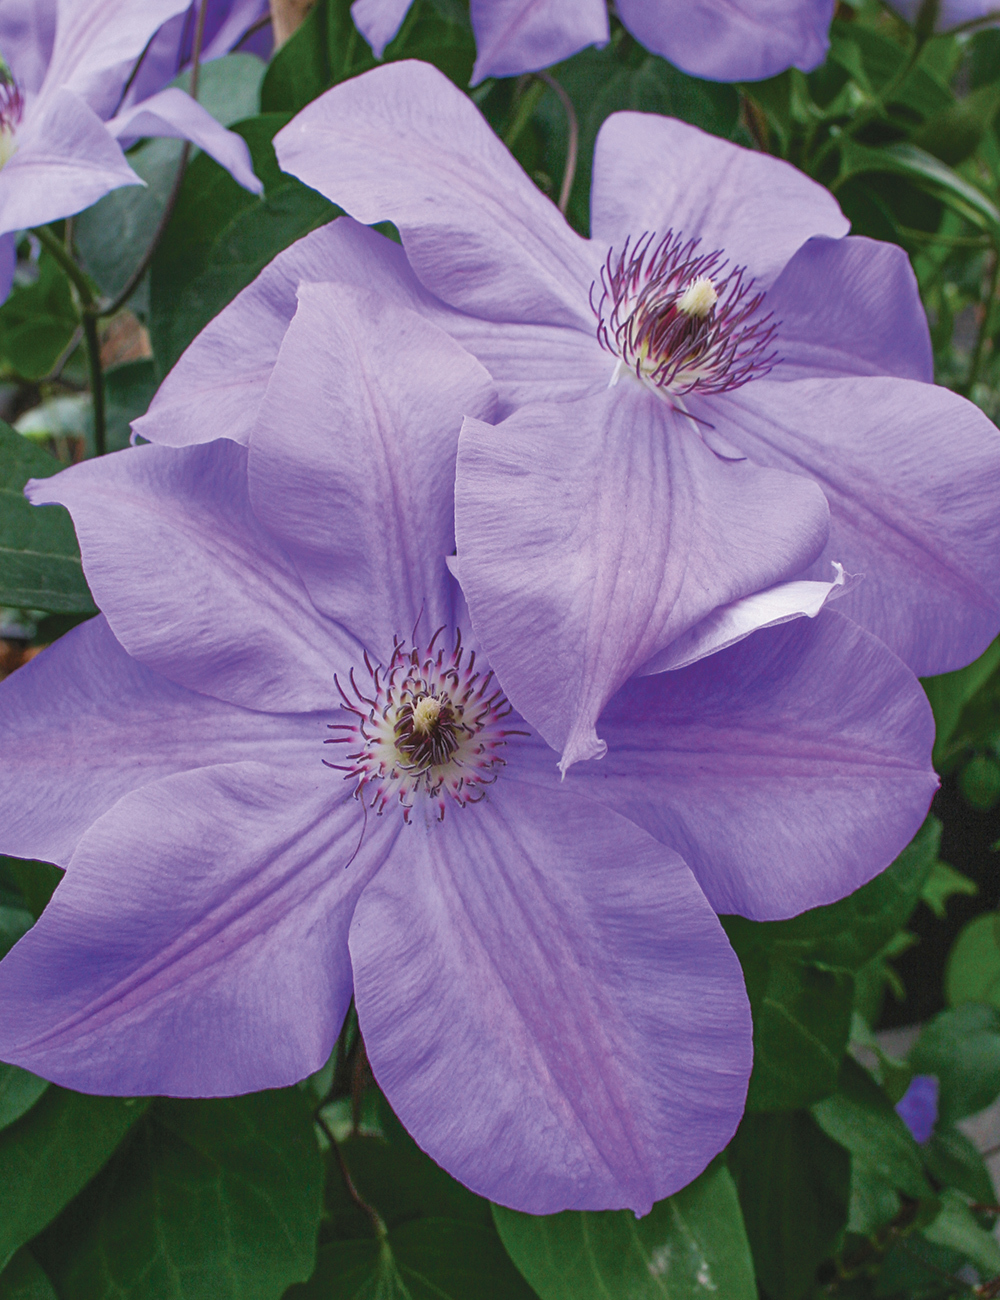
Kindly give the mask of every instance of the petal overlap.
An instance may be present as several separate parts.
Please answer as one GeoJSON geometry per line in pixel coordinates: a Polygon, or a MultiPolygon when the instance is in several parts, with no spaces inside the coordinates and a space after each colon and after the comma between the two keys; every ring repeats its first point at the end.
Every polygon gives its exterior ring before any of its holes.
{"type": "Polygon", "coordinates": [[[456,491],[456,517],[460,574],[475,628],[512,703],[562,756],[563,766],[604,753],[594,725],[608,698],[646,661],[718,607],[798,573],[821,551],[827,535],[827,507],[821,491],[790,474],[773,476],[748,460],[728,460],[714,454],[688,418],[627,376],[615,389],[587,401],[524,408],[496,428],[467,420],[460,445],[456,491]]]}

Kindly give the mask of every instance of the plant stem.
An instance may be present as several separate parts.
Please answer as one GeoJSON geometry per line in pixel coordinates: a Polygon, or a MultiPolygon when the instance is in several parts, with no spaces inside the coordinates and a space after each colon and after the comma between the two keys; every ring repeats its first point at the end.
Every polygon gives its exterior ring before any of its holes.
{"type": "Polygon", "coordinates": [[[517,110],[513,122],[503,136],[503,143],[511,150],[523,131],[544,93],[544,84],[539,80],[533,79],[529,77],[522,79],[522,84],[526,81],[531,81],[527,88],[519,97],[517,103],[517,110]]]}
{"type": "Polygon", "coordinates": [[[568,130],[567,154],[558,203],[559,210],[565,215],[567,210],[577,164],[579,137],[579,127],[576,113],[570,96],[558,81],[547,72],[541,71],[533,75],[539,79],[557,95],[566,114],[568,130]]]}
{"type": "Polygon", "coordinates": [[[388,1234],[386,1224],[377,1210],[361,1196],[354,1183],[345,1161],[338,1141],[321,1114],[317,1112],[315,1117],[317,1123],[328,1139],[334,1152],[345,1187],[350,1197],[368,1218],[378,1239],[384,1242],[388,1234]]]}
{"type": "Polygon", "coordinates": [[[97,316],[84,310],[82,321],[84,338],[90,381],[93,416],[94,448],[96,457],[106,453],[106,425],[104,379],[100,355],[100,345],[97,316]]]}
{"type": "Polygon", "coordinates": [[[84,312],[95,305],[94,293],[88,278],[65,247],[63,241],[57,238],[48,226],[40,226],[32,229],[32,233],[36,236],[43,247],[56,259],[75,287],[80,298],[81,307],[84,312]]]}

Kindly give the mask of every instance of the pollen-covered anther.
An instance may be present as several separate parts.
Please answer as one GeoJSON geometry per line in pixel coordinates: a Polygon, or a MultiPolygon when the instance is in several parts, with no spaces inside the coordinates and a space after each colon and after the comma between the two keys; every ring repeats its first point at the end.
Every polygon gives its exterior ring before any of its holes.
{"type": "Polygon", "coordinates": [[[349,721],[331,724],[330,730],[340,733],[325,743],[348,746],[344,763],[326,762],[357,782],[355,794],[380,815],[391,802],[399,802],[407,823],[419,799],[426,799],[442,820],[449,798],[461,807],[481,800],[505,763],[500,753],[510,735],[525,734],[504,726],[512,710],[503,693],[495,686],[492,671],[475,671],[475,652],[466,655],[458,633],[452,649],[436,648],[443,629],[439,629],[424,651],[397,640],[388,667],[374,665],[364,656],[368,682],[362,687],[351,670],[349,692],[338,679],[337,686],[349,721]]]}
{"type": "Polygon", "coordinates": [[[744,268],[730,268],[723,252],[699,253],[700,240],[685,241],[670,230],[658,243],[654,234],[645,234],[633,245],[627,239],[619,256],[611,249],[600,274],[600,292],[596,280],[591,289],[591,305],[597,319],[597,335],[602,347],[619,359],[610,381],[615,384],[624,370],[631,371],[643,382],[668,395],[681,396],[692,392],[715,393],[733,389],[769,372],[779,360],[773,346],[777,325],[763,309],[764,292],[753,293],[754,281],[746,278],[744,268]]]}

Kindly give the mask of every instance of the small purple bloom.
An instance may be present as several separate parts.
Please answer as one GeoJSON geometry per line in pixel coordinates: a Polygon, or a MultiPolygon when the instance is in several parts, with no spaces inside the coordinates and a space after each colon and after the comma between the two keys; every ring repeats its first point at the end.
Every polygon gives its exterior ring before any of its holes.
{"type": "Polygon", "coordinates": [[[751,1027],[740,968],[712,909],[786,915],[845,894],[885,864],[916,831],[934,787],[931,714],[916,679],[873,636],[831,611],[760,633],[687,668],[631,681],[606,711],[609,759],[560,781],[554,753],[504,699],[445,561],[454,552],[454,475],[462,415],[491,419],[497,399],[489,374],[442,329],[367,285],[303,284],[246,447],[227,438],[182,448],[146,446],[82,464],[28,489],[34,503],[63,502],[73,514],[88,580],[105,614],[69,634],[0,686],[0,851],[60,862],[67,873],[37,924],[0,964],[0,1056],[83,1091],[207,1096],[289,1084],[318,1067],[329,1053],[353,992],[374,1074],[403,1122],[432,1157],[479,1193],[525,1211],[628,1206],[640,1212],[696,1175],[737,1126],[751,1063],[751,1027]]]}
{"type": "Polygon", "coordinates": [[[288,250],[203,333],[176,367],[136,430],[153,441],[182,444],[216,435],[245,440],[303,279],[369,284],[445,328],[484,364],[499,386],[501,429],[470,420],[463,434],[458,466],[458,570],[479,635],[513,702],[570,762],[602,752],[594,721],[612,695],[636,670],[676,666],[674,647],[725,610],[746,628],[746,601],[794,581],[829,584],[835,563],[865,580],[826,591],[921,674],[947,671],[979,655],[1000,626],[1000,436],[981,411],[933,385],[929,335],[909,262],[899,247],[844,236],[848,225],[829,193],[778,159],[743,149],[671,119],[636,113],[612,114],[599,134],[594,165],[593,240],[580,239],[523,173],[466,97],[428,65],[398,62],[341,85],[316,101],[276,138],[281,164],[367,223],[388,217],[402,232],[403,249],[342,219],[288,250]],[[206,425],[202,407],[210,391],[216,419],[206,425]],[[553,670],[548,682],[531,664],[535,657],[553,670]]]}
{"type": "Polygon", "coordinates": [[[934,1076],[917,1075],[913,1078],[905,1094],[895,1108],[918,1143],[925,1143],[932,1134],[938,1115],[939,1080],[934,1076]]]}
{"type": "MultiPolygon", "coordinates": [[[[116,111],[131,68],[159,27],[189,6],[182,0],[37,0],[10,0],[0,11],[0,53],[7,62],[0,74],[0,244],[11,244],[15,232],[76,213],[115,188],[142,183],[125,160],[123,149],[144,135],[185,137],[213,156],[245,187],[257,193],[263,188],[253,172],[245,141],[223,127],[189,96],[176,89],[163,90],[120,112],[116,111]]],[[[11,284],[0,283],[0,298],[5,297],[11,284]]]]}
{"type": "MultiPolygon", "coordinates": [[[[974,23],[981,19],[986,19],[997,14],[998,6],[996,0],[939,0],[935,14],[933,30],[937,32],[946,32],[963,25],[974,23]]],[[[924,6],[924,0],[888,0],[892,7],[912,25],[916,23],[924,6]]]]}
{"type": "MultiPolygon", "coordinates": [[[[791,65],[809,72],[825,59],[835,0],[617,0],[616,10],[624,26],[641,44],[691,75],[719,81],[756,80],[772,77],[791,65]]],[[[471,17],[478,53],[472,84],[491,76],[505,77],[542,69],[564,60],[589,45],[605,45],[610,37],[606,0],[471,0],[471,17]]],[[[412,0],[355,0],[351,12],[356,24],[379,59],[399,29],[412,0]]]]}

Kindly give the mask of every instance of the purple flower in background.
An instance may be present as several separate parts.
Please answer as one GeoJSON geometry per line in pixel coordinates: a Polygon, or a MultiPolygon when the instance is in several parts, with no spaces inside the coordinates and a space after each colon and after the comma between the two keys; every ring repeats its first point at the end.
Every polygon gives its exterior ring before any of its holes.
{"type": "Polygon", "coordinates": [[[396,63],[344,84],[315,102],[276,138],[282,165],[367,222],[389,217],[401,231],[404,249],[343,219],[288,250],[193,343],[135,429],[153,441],[182,444],[220,434],[245,441],[303,279],[369,285],[440,324],[485,365],[499,386],[501,429],[469,421],[458,462],[458,570],[478,633],[513,702],[569,761],[602,751],[593,723],[608,699],[636,670],[672,667],[775,616],[760,589],[780,585],[783,617],[793,596],[811,613],[837,562],[864,581],[844,588],[839,605],[923,674],[947,671],[979,655],[1000,625],[1000,582],[994,560],[1000,537],[1000,438],[974,406],[932,385],[929,334],[907,258],[899,247],[843,236],[848,225],[829,193],[780,160],[742,149],[670,118],[615,113],[600,130],[594,167],[593,240],[580,239],[526,177],[465,96],[427,65],[396,63]],[[505,638],[512,619],[522,635],[505,638]],[[214,420],[202,417],[210,394],[214,420]]]}
{"type": "Polygon", "coordinates": [[[409,1131],[436,1160],[479,1193],[526,1211],[629,1206],[640,1212],[690,1180],[727,1141],[740,1118],[750,1066],[751,1031],[742,975],[712,908],[785,915],[845,894],[882,867],[916,831],[934,787],[931,714],[916,679],[873,636],[831,611],[758,634],[689,668],[633,681],[611,703],[604,723],[613,750],[605,765],[559,780],[553,753],[503,699],[445,562],[454,549],[454,474],[462,414],[490,418],[497,398],[487,372],[437,325],[364,287],[304,284],[246,447],[228,439],[182,448],[147,446],[80,465],[28,489],[35,503],[62,501],[72,512],[90,585],[105,615],[76,629],[0,686],[0,851],[59,862],[67,872],[39,922],[0,964],[0,1056],[83,1091],[211,1095],[286,1085],[321,1066],[353,995],[375,1076],[409,1131]]]}
{"type": "MultiPolygon", "coordinates": [[[[972,24],[996,14],[998,7],[996,0],[940,0],[934,19],[933,30],[937,32],[945,32],[967,24],[972,24]]],[[[916,23],[924,5],[924,0],[888,0],[892,7],[912,25],[916,23]]]]}
{"type": "MultiPolygon", "coordinates": [[[[268,0],[205,0],[207,7],[201,59],[203,64],[237,50],[268,59],[273,46],[268,0]]],[[[185,12],[177,14],[160,29],[145,50],[141,65],[123,102],[126,106],[136,103],[159,90],[190,65],[199,6],[195,2],[185,12]]]]}
{"type": "Polygon", "coordinates": [[[918,1075],[913,1078],[906,1092],[895,1109],[906,1124],[917,1143],[924,1143],[929,1139],[937,1122],[938,1110],[939,1082],[935,1076],[918,1075]]]}
{"type": "MultiPolygon", "coordinates": [[[[770,77],[793,65],[809,72],[825,59],[835,0],[617,0],[616,11],[626,29],[647,49],[667,59],[689,74],[718,81],[755,80],[770,77]]],[[[610,38],[606,0],[471,0],[471,18],[478,54],[472,85],[489,76],[509,76],[542,69],[568,58],[586,46],[606,44],[610,38]]],[[[379,59],[398,30],[413,0],[355,0],[351,10],[353,19],[379,59]]]]}
{"type": "Polygon", "coordinates": [[[181,0],[7,0],[0,7],[0,52],[7,65],[0,75],[0,298],[10,291],[15,232],[78,212],[115,188],[142,183],[127,163],[122,150],[144,135],[187,138],[217,159],[246,189],[261,192],[244,140],[225,129],[193,99],[175,87],[166,89],[117,112],[128,75],[150,38],[168,20],[189,7],[181,0]]]}

